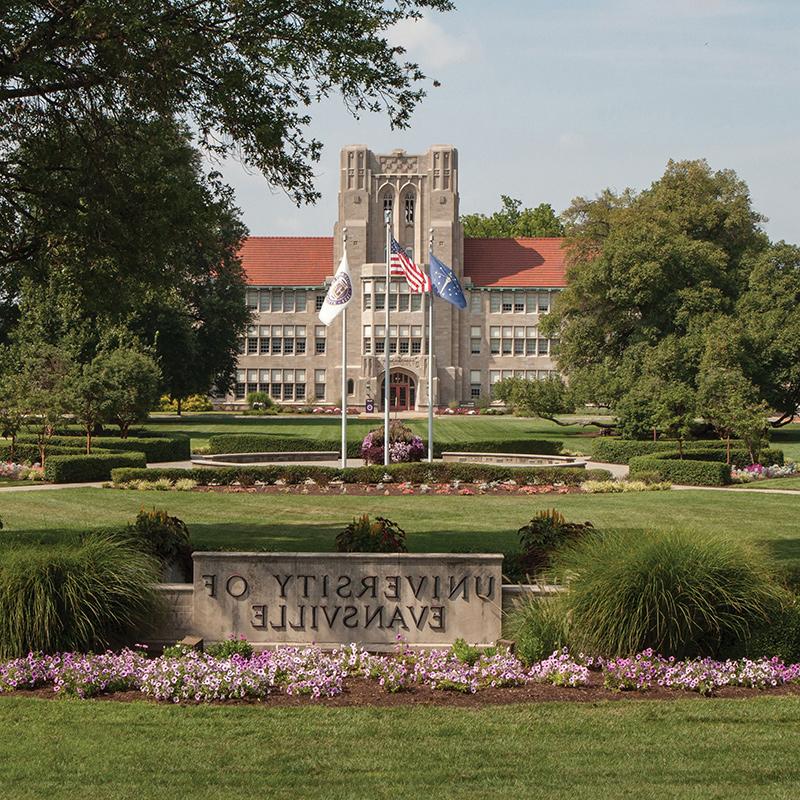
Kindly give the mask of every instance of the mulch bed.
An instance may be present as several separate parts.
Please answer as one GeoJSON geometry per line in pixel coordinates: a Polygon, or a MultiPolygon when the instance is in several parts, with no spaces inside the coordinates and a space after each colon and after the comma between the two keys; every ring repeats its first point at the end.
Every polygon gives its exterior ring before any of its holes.
{"type": "MultiPolygon", "coordinates": [[[[481,690],[475,694],[418,687],[410,691],[387,693],[375,681],[363,679],[346,679],[344,692],[336,697],[315,699],[305,695],[291,696],[278,692],[264,699],[218,701],[199,704],[227,706],[255,705],[277,707],[323,706],[328,707],[377,707],[422,706],[471,708],[500,705],[547,702],[592,702],[625,700],[646,701],[667,701],[693,699],[700,701],[712,701],[716,698],[741,699],[768,696],[800,696],[800,685],[789,684],[767,689],[732,687],[723,688],[710,698],[694,692],[656,687],[644,692],[608,690],[603,687],[600,673],[591,673],[589,686],[571,688],[542,684],[529,684],[524,686],[481,690]]],[[[97,701],[114,702],[142,701],[155,704],[174,704],[154,700],[138,692],[132,691],[102,695],[93,699],[97,701]]],[[[63,699],[49,688],[22,690],[1,696],[31,697],[50,700],[63,699]]]]}
{"type": "Polygon", "coordinates": [[[456,489],[451,484],[429,484],[427,490],[422,488],[420,484],[395,483],[375,484],[352,483],[322,485],[317,483],[293,485],[257,485],[249,486],[235,485],[201,486],[196,487],[191,491],[218,493],[283,494],[324,495],[337,495],[346,494],[359,496],[374,495],[396,496],[405,495],[449,495],[453,496],[571,494],[581,493],[580,486],[537,485],[533,486],[501,484],[482,489],[480,484],[460,483],[456,489]]]}

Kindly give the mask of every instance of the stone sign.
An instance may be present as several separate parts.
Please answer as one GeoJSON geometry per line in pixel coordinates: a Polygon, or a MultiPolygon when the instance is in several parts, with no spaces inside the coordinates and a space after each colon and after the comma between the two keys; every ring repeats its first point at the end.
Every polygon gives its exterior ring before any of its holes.
{"type": "Polygon", "coordinates": [[[367,554],[194,552],[193,632],[207,640],[217,641],[238,633],[257,644],[315,643],[325,645],[354,642],[377,649],[387,649],[401,637],[410,644],[420,646],[444,646],[460,638],[476,644],[491,644],[501,636],[501,554],[367,554]]]}

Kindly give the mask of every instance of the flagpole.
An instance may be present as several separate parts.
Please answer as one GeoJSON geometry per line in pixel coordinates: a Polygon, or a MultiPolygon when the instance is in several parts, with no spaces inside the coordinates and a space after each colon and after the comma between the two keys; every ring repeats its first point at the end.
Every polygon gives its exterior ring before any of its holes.
{"type": "Polygon", "coordinates": [[[428,307],[428,333],[429,337],[427,370],[428,388],[428,461],[432,463],[434,450],[433,437],[433,347],[434,340],[433,323],[433,303],[434,301],[431,262],[430,257],[432,253],[433,241],[433,228],[431,228],[429,234],[429,274],[431,281],[431,287],[429,292],[428,307]]]}
{"type": "Polygon", "coordinates": [[[384,213],[386,229],[386,250],[385,257],[386,285],[385,298],[386,312],[384,354],[384,466],[388,466],[390,462],[390,395],[389,380],[390,358],[389,352],[390,348],[390,279],[391,237],[391,211],[387,209],[384,213]]]}
{"type": "MultiPolygon", "coordinates": [[[[341,384],[341,463],[342,470],[347,467],[347,386],[346,375],[347,353],[347,309],[345,305],[342,314],[342,361],[341,384]]],[[[343,255],[346,256],[347,229],[346,226],[343,230],[343,255]]]]}

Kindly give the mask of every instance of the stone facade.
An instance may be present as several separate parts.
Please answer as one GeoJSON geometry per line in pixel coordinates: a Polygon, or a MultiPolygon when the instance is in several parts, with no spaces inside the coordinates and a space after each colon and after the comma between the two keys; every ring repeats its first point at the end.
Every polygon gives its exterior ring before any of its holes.
{"type": "MultiPolygon", "coordinates": [[[[434,145],[425,154],[411,155],[400,149],[381,156],[362,145],[349,145],[341,150],[338,210],[328,263],[294,276],[292,269],[270,269],[272,249],[264,252],[265,271],[254,268],[253,248],[243,250],[243,261],[251,287],[247,299],[255,317],[242,346],[236,388],[223,402],[228,407],[243,404],[250,391],[267,391],[281,403],[332,405],[341,404],[342,316],[325,328],[316,316],[343,250],[345,230],[348,260],[356,294],[347,311],[347,405],[363,406],[368,397],[376,400],[376,411],[382,409],[384,327],[386,323],[386,305],[390,303],[390,377],[394,407],[420,410],[428,406],[427,378],[428,358],[433,358],[433,402],[438,405],[475,403],[491,396],[491,384],[510,375],[539,378],[555,370],[550,351],[552,343],[538,335],[539,314],[549,310],[553,293],[561,288],[551,278],[537,286],[537,263],[543,260],[529,244],[535,240],[466,240],[487,244],[465,266],[465,242],[459,218],[459,155],[452,145],[434,145]],[[429,236],[436,256],[454,270],[464,289],[469,306],[462,311],[441,299],[434,302],[433,354],[428,353],[427,297],[411,294],[403,278],[392,279],[389,298],[385,292],[385,210],[391,214],[393,235],[415,261],[426,268],[429,236]],[[530,253],[530,264],[517,271],[511,266],[501,281],[496,276],[509,259],[530,253]]],[[[318,249],[324,241],[297,238],[297,262],[304,261],[304,242],[318,249]]],[[[252,244],[271,245],[267,239],[252,244]]]]}

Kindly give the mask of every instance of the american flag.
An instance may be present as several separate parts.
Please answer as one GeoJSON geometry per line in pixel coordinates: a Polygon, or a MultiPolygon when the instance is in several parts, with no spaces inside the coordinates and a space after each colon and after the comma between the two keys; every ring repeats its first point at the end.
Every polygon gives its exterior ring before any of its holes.
{"type": "Polygon", "coordinates": [[[426,292],[431,290],[431,284],[429,276],[424,273],[421,268],[414,263],[396,240],[393,237],[391,243],[390,266],[390,275],[404,277],[409,285],[410,289],[413,293],[419,293],[426,292]]]}

